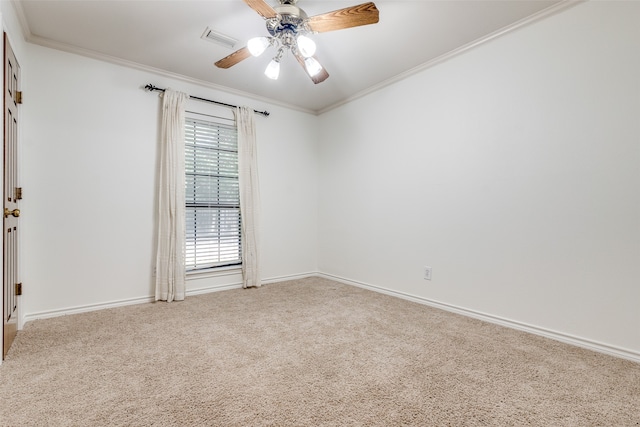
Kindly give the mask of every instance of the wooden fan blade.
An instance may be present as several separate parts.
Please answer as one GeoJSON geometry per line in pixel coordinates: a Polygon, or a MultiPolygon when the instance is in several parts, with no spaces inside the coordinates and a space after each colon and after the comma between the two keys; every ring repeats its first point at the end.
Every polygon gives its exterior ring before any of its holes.
{"type": "Polygon", "coordinates": [[[243,47],[224,58],[216,62],[215,64],[217,67],[226,69],[246,59],[251,56],[251,55],[247,47],[243,47]]]}
{"type": "MultiPolygon", "coordinates": [[[[295,55],[299,63],[303,68],[307,74],[315,84],[321,83],[329,77],[329,75],[325,68],[323,67],[321,71],[312,77],[308,72],[304,61],[304,57],[300,55],[295,55]]],[[[317,60],[315,56],[313,57],[317,60]]]]}
{"type": "Polygon", "coordinates": [[[244,2],[260,15],[264,18],[267,19],[275,17],[277,13],[272,7],[263,0],[244,0],[244,2]]]}
{"type": "Polygon", "coordinates": [[[308,25],[311,30],[318,33],[337,30],[364,25],[373,24],[379,22],[379,12],[374,3],[370,2],[314,16],[308,18],[308,25]]]}

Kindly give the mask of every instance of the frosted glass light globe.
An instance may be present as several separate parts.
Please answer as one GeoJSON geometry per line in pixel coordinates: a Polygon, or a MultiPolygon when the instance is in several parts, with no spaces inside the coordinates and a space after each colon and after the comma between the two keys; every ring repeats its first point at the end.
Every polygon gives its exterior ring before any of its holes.
{"type": "Polygon", "coordinates": [[[280,63],[274,59],[270,62],[265,70],[264,74],[269,78],[274,80],[278,79],[280,68],[280,63]]]}
{"type": "Polygon", "coordinates": [[[316,45],[314,41],[307,37],[303,35],[299,35],[297,38],[297,44],[298,50],[301,55],[306,58],[310,57],[314,55],[316,51],[316,45]]]}
{"type": "Polygon", "coordinates": [[[321,65],[315,58],[311,57],[304,59],[305,66],[308,73],[311,77],[315,76],[316,75],[322,70],[322,66],[321,65]]]}
{"type": "Polygon", "coordinates": [[[247,47],[252,56],[256,57],[261,55],[266,49],[270,45],[268,37],[256,37],[249,40],[247,44],[247,47]]]}

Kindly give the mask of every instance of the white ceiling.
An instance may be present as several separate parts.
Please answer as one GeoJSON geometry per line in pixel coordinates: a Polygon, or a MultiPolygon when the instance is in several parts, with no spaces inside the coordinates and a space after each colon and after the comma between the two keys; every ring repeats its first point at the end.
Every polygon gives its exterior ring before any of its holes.
{"type": "MultiPolygon", "coordinates": [[[[263,71],[275,52],[269,51],[257,58],[252,57],[229,69],[219,69],[212,64],[242,46],[250,37],[267,34],[263,19],[241,0],[77,0],[71,1],[49,0],[20,0],[16,6],[22,19],[28,41],[73,52],[126,61],[184,76],[207,84],[311,112],[320,112],[410,72],[464,46],[545,13],[566,2],[559,0],[448,0],[374,1],[380,12],[380,23],[314,35],[318,50],[316,56],[331,75],[325,82],[315,85],[292,56],[284,57],[279,80],[275,81],[265,78],[263,71]],[[236,48],[232,49],[200,39],[207,27],[239,40],[236,48]]],[[[299,0],[298,5],[311,16],[362,3],[367,0],[299,0]]]]}

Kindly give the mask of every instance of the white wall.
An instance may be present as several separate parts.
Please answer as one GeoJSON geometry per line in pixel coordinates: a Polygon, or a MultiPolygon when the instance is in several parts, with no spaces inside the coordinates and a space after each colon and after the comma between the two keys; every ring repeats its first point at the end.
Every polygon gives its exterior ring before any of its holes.
{"type": "Polygon", "coordinates": [[[546,331],[554,331],[640,355],[640,279],[640,190],[640,2],[591,2],[577,6],[488,43],[391,86],[321,116],[319,223],[319,271],[333,276],[522,323],[546,331]],[[433,281],[422,280],[424,265],[433,266],[433,281]]]}
{"type": "MultiPolygon", "coordinates": [[[[635,271],[640,260],[639,123],[640,114],[638,3],[585,3],[496,40],[350,104],[317,117],[159,76],[16,41],[22,66],[26,102],[23,107],[23,255],[25,292],[22,315],[33,317],[71,308],[142,299],[152,294],[153,240],[159,99],[139,88],[148,82],[219,100],[271,110],[271,118],[257,117],[263,212],[264,278],[273,279],[319,272],[447,304],[640,354],[640,313],[636,308],[640,293],[635,271]],[[433,281],[422,280],[422,266],[433,266],[433,281]],[[297,136],[291,139],[282,136],[283,128],[297,136]]],[[[189,291],[240,283],[238,273],[189,281],[189,291]]]]}
{"type": "MultiPolygon", "coordinates": [[[[23,183],[25,195],[23,206],[25,313],[28,318],[71,308],[126,301],[140,301],[153,294],[152,268],[155,254],[155,194],[158,154],[159,96],[140,89],[147,83],[178,89],[197,96],[269,110],[271,117],[256,116],[263,215],[263,279],[309,274],[316,271],[317,196],[316,131],[317,120],[314,116],[207,89],[168,78],[34,45],[29,45],[24,60],[29,87],[28,100],[23,107],[23,183]],[[296,139],[282,138],[282,129],[295,132],[296,139]]],[[[241,283],[238,271],[232,271],[223,276],[188,281],[187,291],[241,283]]],[[[206,104],[191,101],[189,108],[211,108],[206,104]]]]}

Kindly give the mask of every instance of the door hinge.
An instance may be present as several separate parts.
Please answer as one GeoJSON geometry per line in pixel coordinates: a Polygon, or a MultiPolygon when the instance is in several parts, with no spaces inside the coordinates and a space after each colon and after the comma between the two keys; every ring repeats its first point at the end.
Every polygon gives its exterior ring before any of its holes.
{"type": "Polygon", "coordinates": [[[15,192],[14,199],[17,200],[21,200],[23,197],[23,192],[22,187],[15,187],[15,189],[14,194],[15,192]]]}
{"type": "Polygon", "coordinates": [[[22,91],[16,91],[15,94],[15,100],[16,104],[22,104],[23,100],[23,95],[22,91]]]}
{"type": "Polygon", "coordinates": [[[17,296],[21,296],[22,294],[22,283],[16,283],[15,286],[15,295],[17,296]]]}

